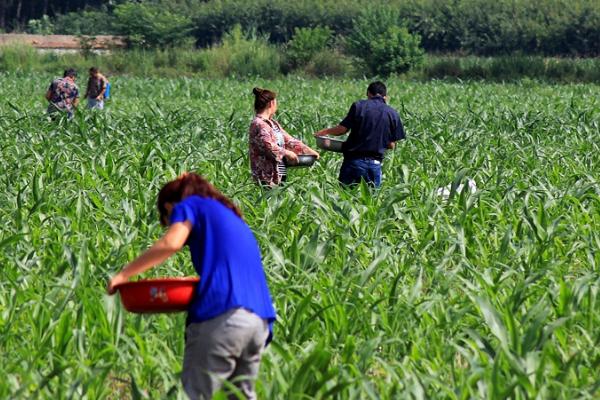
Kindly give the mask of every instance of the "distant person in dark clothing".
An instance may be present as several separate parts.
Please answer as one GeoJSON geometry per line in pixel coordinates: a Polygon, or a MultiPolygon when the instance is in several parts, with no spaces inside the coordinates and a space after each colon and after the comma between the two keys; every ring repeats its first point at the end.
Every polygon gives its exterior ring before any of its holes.
{"type": "Polygon", "coordinates": [[[378,188],[381,183],[381,167],[385,150],[394,148],[397,141],[405,138],[405,132],[398,112],[386,104],[386,97],[387,93],[386,86],[381,82],[377,81],[370,84],[367,89],[367,99],[355,102],[351,107],[346,117],[337,126],[316,132],[314,136],[323,136],[328,135],[337,136],[342,135],[350,131],[348,138],[342,147],[344,158],[340,171],[339,180],[342,184],[350,185],[359,183],[363,180],[378,188]]]}
{"type": "Polygon", "coordinates": [[[89,77],[86,91],[85,96],[87,99],[87,107],[90,109],[100,109],[100,110],[104,108],[104,100],[105,94],[107,87],[108,81],[104,75],[102,75],[96,67],[92,67],[89,71],[89,77]]]}
{"type": "Polygon", "coordinates": [[[45,96],[49,103],[47,111],[49,115],[54,116],[61,112],[66,113],[69,119],[73,117],[74,110],[77,106],[79,102],[79,90],[75,82],[77,75],[76,71],[72,68],[65,71],[62,78],[58,78],[53,81],[47,91],[45,96]]]}

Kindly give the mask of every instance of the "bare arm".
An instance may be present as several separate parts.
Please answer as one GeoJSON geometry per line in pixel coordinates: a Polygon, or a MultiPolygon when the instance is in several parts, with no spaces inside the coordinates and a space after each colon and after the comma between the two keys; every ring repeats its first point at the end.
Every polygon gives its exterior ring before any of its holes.
{"type": "Polygon", "coordinates": [[[320,157],[319,153],[313,149],[308,146],[306,146],[306,154],[313,155],[317,157],[318,160],[320,157]]]}
{"type": "Polygon", "coordinates": [[[107,290],[110,295],[116,292],[115,286],[125,282],[131,277],[142,273],[162,263],[183,247],[192,229],[191,222],[185,221],[171,225],[165,235],[153,244],[151,247],[130,263],[120,272],[111,279],[108,285],[107,290]]]}
{"type": "Polygon", "coordinates": [[[79,103],[79,93],[80,95],[79,89],[76,85],[74,89],[74,94],[70,95],[73,99],[72,103],[73,107],[77,107],[79,103]]]}
{"type": "Polygon", "coordinates": [[[340,125],[330,128],[324,129],[319,131],[314,134],[316,136],[324,136],[328,135],[335,136],[339,136],[344,134],[348,132],[349,129],[344,126],[340,125]]]}
{"type": "Polygon", "coordinates": [[[313,155],[319,158],[319,154],[301,141],[293,137],[288,133],[279,125],[284,137],[286,152],[286,157],[291,158],[292,160],[297,162],[297,158],[296,155],[304,154],[308,154],[313,155]],[[288,153],[290,152],[294,155],[288,153]]]}
{"type": "Polygon", "coordinates": [[[395,144],[397,143],[393,142],[390,142],[387,147],[387,149],[393,149],[395,148],[395,144]]]}
{"type": "Polygon", "coordinates": [[[51,90],[48,90],[45,95],[45,98],[49,101],[50,101],[52,97],[52,93],[51,90]]]}
{"type": "Polygon", "coordinates": [[[108,81],[103,75],[100,75],[103,83],[102,89],[98,96],[95,98],[98,100],[102,100],[104,97],[108,81]]]}

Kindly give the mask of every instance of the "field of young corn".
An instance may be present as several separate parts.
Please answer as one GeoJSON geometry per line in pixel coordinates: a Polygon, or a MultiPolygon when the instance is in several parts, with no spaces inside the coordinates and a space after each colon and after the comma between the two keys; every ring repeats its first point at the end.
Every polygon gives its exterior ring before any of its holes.
{"type": "MultiPolygon", "coordinates": [[[[529,82],[515,84],[387,82],[391,105],[399,110],[409,137],[385,158],[383,188],[372,194],[368,188],[344,189],[336,183],[341,156],[325,152],[314,168],[289,170],[289,183],[272,191],[261,190],[251,181],[247,153],[247,130],[252,114],[252,86],[264,86],[279,92],[279,121],[291,133],[314,147],[313,131],[339,123],[353,101],[364,96],[368,81],[300,80],[259,81],[114,78],[113,97],[104,113],[80,112],[73,121],[47,122],[43,96],[51,77],[0,76],[3,95],[0,104],[0,266],[0,398],[67,399],[130,398],[135,399],[184,398],[179,380],[184,344],[184,314],[138,316],[124,311],[118,298],[105,295],[106,279],[162,234],[154,204],[159,187],[183,171],[199,171],[239,205],[261,244],[265,267],[278,315],[274,340],[265,353],[257,389],[261,399],[364,399],[437,398],[588,399],[600,397],[600,87],[591,85],[550,86],[529,82]],[[464,183],[474,179],[478,191],[439,197],[437,188],[464,183]]],[[[190,275],[194,272],[186,250],[145,276],[190,275]]]]}

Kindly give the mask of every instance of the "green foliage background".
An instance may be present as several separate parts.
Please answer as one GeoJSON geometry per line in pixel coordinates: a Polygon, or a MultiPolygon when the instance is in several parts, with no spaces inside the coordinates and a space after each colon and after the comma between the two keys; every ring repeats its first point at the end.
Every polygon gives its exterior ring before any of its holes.
{"type": "MultiPolygon", "coordinates": [[[[551,57],[592,58],[600,56],[600,3],[596,0],[422,0],[384,0],[373,3],[362,0],[300,0],[292,2],[285,0],[187,0],[181,1],[147,0],[143,1],[120,1],[61,14],[29,20],[26,27],[27,32],[40,34],[57,33],[83,35],[116,34],[125,36],[130,48],[188,52],[194,47],[209,50],[193,58],[191,71],[209,70],[208,76],[218,75],[220,71],[231,71],[226,76],[261,75],[267,77],[289,72],[312,76],[386,76],[418,70],[423,62],[423,52],[433,56],[514,58],[516,62],[498,61],[490,71],[480,65],[467,73],[460,66],[460,60],[449,65],[435,64],[425,75],[433,77],[457,76],[463,79],[502,75],[511,78],[537,75],[527,71],[528,67],[539,73],[539,66],[524,60],[530,57],[551,57]],[[231,47],[231,37],[244,37],[231,47]],[[267,71],[260,71],[261,64],[266,66],[267,71]],[[523,62],[525,69],[515,65],[523,62]]],[[[582,74],[566,71],[567,81],[582,74]]],[[[575,81],[598,81],[585,72],[585,77],[575,81]]],[[[557,73],[555,68],[549,73],[542,73],[543,80],[557,73]]]]}
{"type": "MultiPolygon", "coordinates": [[[[80,112],[71,123],[46,121],[42,99],[31,95],[47,84],[52,75],[20,76],[0,74],[0,84],[11,97],[0,103],[0,179],[3,189],[0,194],[0,264],[4,269],[0,287],[0,398],[183,398],[179,382],[183,344],[184,315],[135,315],[124,312],[117,298],[104,296],[106,279],[162,234],[153,205],[160,185],[187,169],[202,173],[239,204],[259,241],[279,317],[274,341],[265,354],[257,390],[261,398],[323,399],[472,398],[529,398],[588,399],[597,398],[600,326],[600,233],[599,145],[600,89],[597,85],[497,84],[408,83],[393,78],[387,81],[392,105],[400,111],[409,137],[385,158],[383,189],[372,194],[365,186],[349,191],[336,184],[340,155],[326,152],[314,168],[290,170],[290,183],[272,191],[262,191],[251,182],[247,157],[247,129],[251,116],[251,87],[269,87],[280,93],[279,121],[292,133],[314,147],[313,131],[340,121],[351,102],[363,96],[368,80],[307,80],[292,78],[272,80],[115,78],[113,99],[104,113],[80,112]],[[447,201],[437,196],[437,188],[464,183],[468,177],[477,181],[477,193],[452,193],[447,201]]],[[[185,251],[149,275],[187,275],[193,272],[185,251]]]]}
{"type": "Polygon", "coordinates": [[[352,30],[346,41],[346,46],[351,54],[367,66],[367,70],[373,75],[380,75],[387,76],[393,73],[403,73],[420,64],[423,54],[420,44],[420,37],[411,35],[404,26],[400,27],[396,24],[400,20],[398,11],[391,9],[379,8],[371,6],[363,11],[361,15],[354,21],[352,30]]]}
{"type": "MultiPolygon", "coordinates": [[[[116,76],[179,77],[215,78],[256,76],[269,78],[285,76],[326,77],[373,77],[365,66],[334,48],[327,47],[315,53],[307,50],[304,54],[311,54],[308,63],[294,68],[284,51],[267,43],[263,37],[238,31],[218,45],[202,50],[188,50],[176,48],[160,49],[138,49],[115,51],[108,54],[90,54],[84,51],[71,54],[39,53],[34,48],[25,46],[5,46],[0,48],[0,70],[21,76],[36,74],[60,75],[65,68],[73,67],[81,73],[96,65],[111,79],[116,76]]],[[[490,57],[431,55],[425,54],[421,63],[398,77],[404,80],[415,80],[424,81],[442,79],[452,81],[518,82],[524,80],[531,80],[555,83],[600,83],[600,58],[578,59],[549,58],[538,56],[522,56],[490,57]]]]}
{"type": "MultiPolygon", "coordinates": [[[[160,0],[146,0],[141,2],[123,1],[100,2],[102,6],[83,8],[73,12],[53,15],[54,33],[95,35],[105,33],[132,35],[145,35],[144,40],[152,45],[177,44],[180,38],[160,34],[167,32],[183,34],[189,31],[199,46],[206,47],[217,42],[238,23],[244,32],[254,31],[259,35],[266,35],[273,43],[284,43],[291,39],[296,28],[326,26],[332,29],[336,36],[349,36],[354,22],[368,6],[392,10],[398,14],[397,26],[406,26],[411,34],[420,35],[424,50],[431,53],[455,53],[492,56],[515,54],[558,56],[582,56],[591,57],[600,55],[600,3],[595,0],[382,0],[375,3],[363,0],[298,0],[291,2],[284,0],[186,0],[182,1],[160,0]],[[134,15],[149,15],[160,9],[162,14],[150,19],[131,20],[134,15]],[[141,32],[138,24],[145,20],[145,28],[141,32]]],[[[32,25],[42,30],[43,23],[32,25]]]]}

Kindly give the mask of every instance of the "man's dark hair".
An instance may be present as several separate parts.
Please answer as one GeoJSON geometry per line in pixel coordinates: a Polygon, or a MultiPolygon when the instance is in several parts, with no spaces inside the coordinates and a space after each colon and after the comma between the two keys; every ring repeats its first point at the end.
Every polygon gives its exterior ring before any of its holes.
{"type": "Polygon", "coordinates": [[[90,73],[95,74],[99,72],[98,68],[96,67],[91,67],[89,70],[90,73]]]}
{"type": "Polygon", "coordinates": [[[77,73],[75,69],[71,68],[70,68],[66,70],[65,69],[63,77],[67,77],[74,78],[77,76],[77,73]]]}
{"type": "Polygon", "coordinates": [[[367,92],[374,96],[378,95],[382,96],[386,96],[387,93],[385,84],[384,83],[380,81],[375,81],[377,82],[373,82],[367,87],[367,92]]]}

